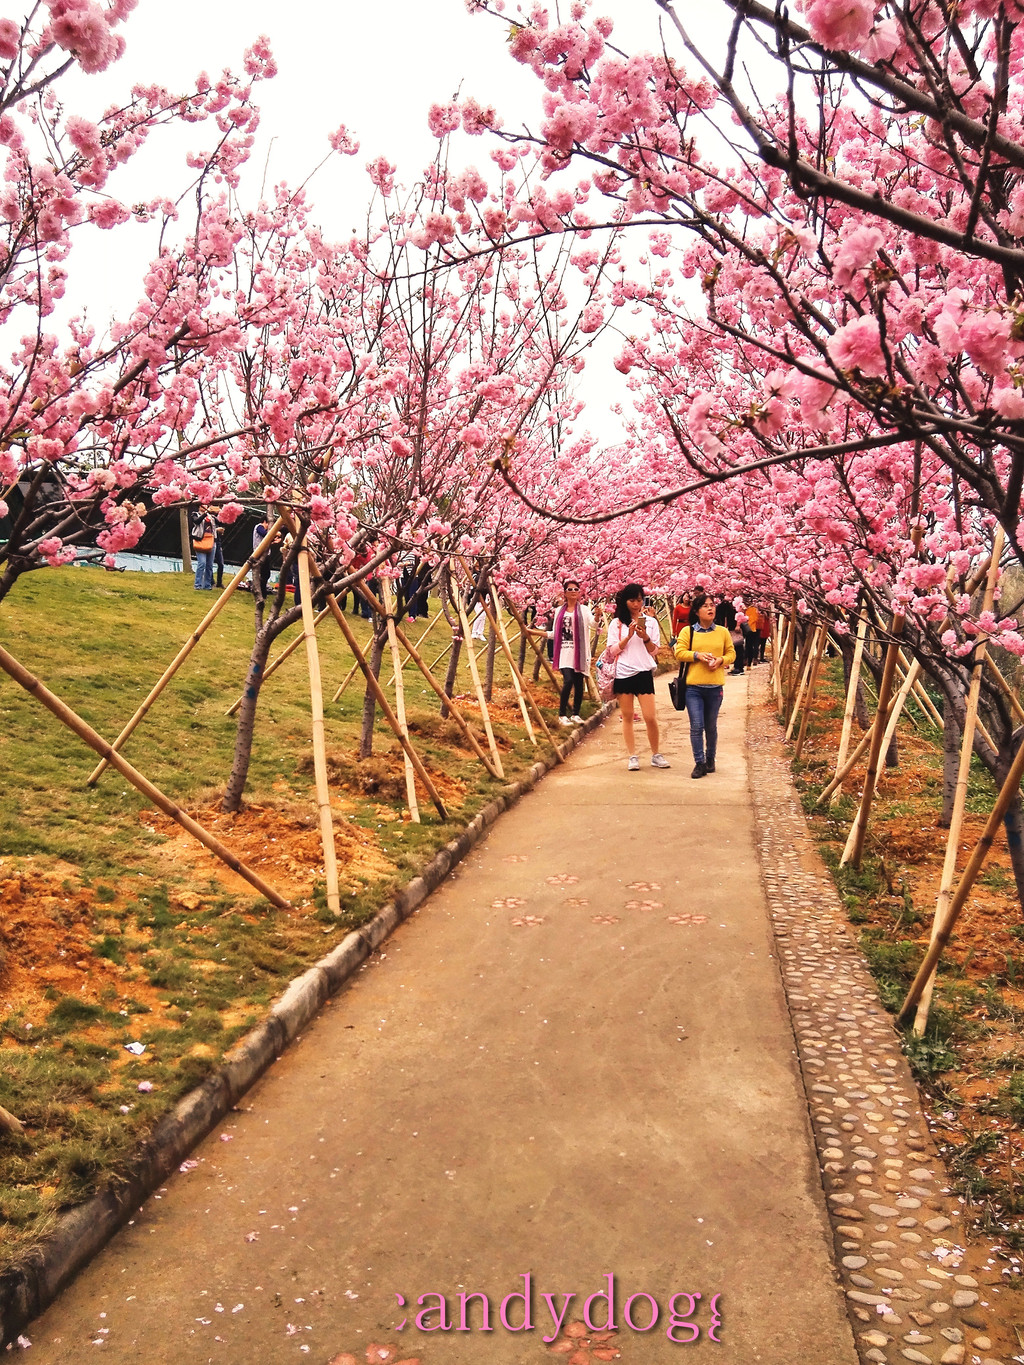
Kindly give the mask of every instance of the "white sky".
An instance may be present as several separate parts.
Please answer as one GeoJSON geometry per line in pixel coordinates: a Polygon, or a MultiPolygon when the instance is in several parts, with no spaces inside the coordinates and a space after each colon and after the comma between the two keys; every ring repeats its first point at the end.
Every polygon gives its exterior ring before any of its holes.
{"type": "MultiPolygon", "coordinates": [[[[431,158],[436,145],[425,123],[430,103],[469,93],[497,108],[507,126],[538,123],[541,83],[506,53],[503,27],[485,15],[469,16],[462,0],[387,0],[383,3],[307,0],[142,0],[122,29],[128,47],[122,60],[101,76],[78,76],[61,88],[68,109],[89,115],[114,102],[137,80],[188,91],[200,69],[217,76],[225,66],[240,71],[242,52],[261,33],[269,37],[280,74],[257,88],[262,124],[241,195],[246,205],[257,201],[265,168],[268,186],[279,180],[300,184],[328,152],[327,135],[343,122],[362,144],[355,158],[332,158],[308,186],[313,217],[328,238],[345,234],[363,220],[370,191],[364,164],[381,153],[399,167],[398,181],[411,184],[431,158]]],[[[151,229],[125,227],[112,233],[80,234],[70,265],[76,307],[83,278],[87,280],[89,311],[102,328],[111,312],[129,307],[138,296],[138,278],[156,242],[151,229]],[[138,257],[125,249],[135,235],[138,257]]],[[[160,129],[120,177],[113,177],[107,189],[127,203],[161,194],[176,197],[192,179],[184,163],[185,150],[205,150],[213,139],[210,130],[194,124],[173,140],[160,129]]],[[[582,424],[607,441],[619,440],[622,430],[607,406],[629,398],[609,359],[617,347],[608,344],[595,357],[600,374],[589,375],[581,391],[589,406],[582,424]]],[[[614,41],[629,51],[660,47],[655,0],[599,0],[593,12],[615,19],[614,41]]],[[[465,157],[490,178],[489,139],[463,139],[465,157]]],[[[690,0],[681,0],[682,14],[691,8],[690,0]]]]}

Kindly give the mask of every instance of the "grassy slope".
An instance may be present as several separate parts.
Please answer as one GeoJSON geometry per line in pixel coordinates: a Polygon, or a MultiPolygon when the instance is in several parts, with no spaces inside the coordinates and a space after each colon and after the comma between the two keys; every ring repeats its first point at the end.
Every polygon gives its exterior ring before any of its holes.
{"type": "MultiPolygon", "coordinates": [[[[160,853],[168,834],[139,794],[113,771],[86,787],[97,756],[8,678],[0,676],[0,1103],[26,1122],[25,1139],[0,1138],[0,1265],[25,1252],[59,1212],[123,1168],[137,1142],[179,1095],[199,1080],[291,977],[369,916],[500,789],[439,715],[436,698],[412,667],[405,673],[410,725],[428,771],[443,774],[451,819],[443,824],[421,791],[422,825],[403,823],[404,790],[398,746],[379,718],[373,759],[355,759],[363,689],[358,677],[335,706],[329,700],[353,661],[336,626],[325,620],[318,632],[344,892],[340,919],[327,912],[322,886],[300,868],[292,911],[275,911],[250,891],[238,894],[190,854],[171,862],[160,853]],[[146,1044],[143,1057],[124,1051],[128,1040],[146,1044]]],[[[0,609],[0,641],[106,738],[116,734],[214,600],[214,594],[195,594],[187,577],[77,569],[28,575],[0,609]]],[[[210,810],[231,766],[235,723],[223,713],[244,679],[253,630],[252,597],[239,592],[224,610],[127,746],[124,754],[167,794],[191,810],[210,810]]],[[[320,861],[312,778],[308,683],[301,649],[263,688],[247,796],[278,836],[320,861]]],[[[506,708],[495,724],[508,780],[514,780],[549,749],[528,744],[517,715],[506,708]]],[[[441,623],[423,647],[429,661],[443,649],[449,635],[441,623]]],[[[464,664],[455,691],[472,691],[464,664]]],[[[509,682],[499,653],[496,689],[509,682]]],[[[364,641],[369,623],[349,618],[364,641]]]]}

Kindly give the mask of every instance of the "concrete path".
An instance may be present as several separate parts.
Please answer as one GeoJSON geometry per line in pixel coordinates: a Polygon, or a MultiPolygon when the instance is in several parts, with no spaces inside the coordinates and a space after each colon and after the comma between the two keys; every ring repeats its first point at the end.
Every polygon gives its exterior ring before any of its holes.
{"type": "Polygon", "coordinates": [[[817,1161],[757,865],[744,745],[746,683],[730,679],[716,775],[692,782],[686,721],[670,711],[663,684],[658,704],[671,771],[628,772],[616,717],[500,822],[460,869],[391,940],[195,1154],[196,1164],[156,1197],[29,1332],[33,1362],[81,1362],[95,1350],[114,1362],[160,1362],[421,1361],[423,1365],[520,1365],[556,1354],[576,1365],[620,1355],[624,1365],[673,1361],[849,1365],[857,1359],[834,1269],[817,1161]],[[607,1301],[610,1284],[616,1335],[606,1340],[607,1301]],[[527,1290],[532,1331],[521,1331],[527,1290]]]}

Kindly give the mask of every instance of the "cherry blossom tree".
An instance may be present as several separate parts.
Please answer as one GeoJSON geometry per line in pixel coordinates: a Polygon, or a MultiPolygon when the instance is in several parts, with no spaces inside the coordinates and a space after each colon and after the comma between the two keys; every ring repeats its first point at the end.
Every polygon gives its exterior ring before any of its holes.
{"type": "Polygon", "coordinates": [[[0,366],[0,519],[11,527],[0,547],[0,599],[27,569],[70,562],[81,544],[95,539],[108,555],[136,544],[143,531],[143,488],[176,489],[192,498],[216,497],[231,481],[219,473],[233,432],[222,425],[219,413],[199,410],[198,368],[217,367],[240,342],[245,327],[266,313],[264,298],[241,310],[227,288],[236,241],[228,200],[250,148],[258,117],[251,95],[255,83],[275,73],[265,41],[245,54],[245,76],[200,77],[190,93],[137,83],[126,100],[93,122],[65,108],[59,83],[75,69],[91,74],[105,70],[125,50],[120,28],[135,0],[50,0],[33,6],[25,21],[0,20],[0,137],[4,167],[0,214],[0,322],[7,345],[0,366]],[[83,313],[62,324],[60,311],[76,300],[72,270],[74,239],[84,230],[123,231],[134,220],[159,226],[159,249],[144,277],[137,306],[100,333],[83,313]],[[127,206],[113,197],[119,167],[140,153],[151,136],[173,124],[208,125],[213,147],[188,158],[196,179],[186,196],[127,206]],[[182,215],[190,199],[196,206],[191,224],[182,215]]]}

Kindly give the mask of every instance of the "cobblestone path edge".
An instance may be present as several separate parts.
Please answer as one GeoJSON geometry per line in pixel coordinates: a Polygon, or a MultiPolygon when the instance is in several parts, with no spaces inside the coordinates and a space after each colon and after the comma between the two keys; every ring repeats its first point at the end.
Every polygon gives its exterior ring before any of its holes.
{"type": "Polygon", "coordinates": [[[761,679],[751,684],[747,736],[749,779],[763,883],[795,1037],[835,1246],[835,1263],[860,1359],[873,1365],[961,1365],[965,1362],[1003,1365],[992,1353],[988,1329],[991,1307],[977,1278],[959,1269],[966,1236],[959,1202],[948,1192],[946,1171],[931,1140],[914,1081],[897,1034],[849,927],[839,896],[809,832],[793,784],[781,729],[765,706],[767,688],[761,679]]]}

